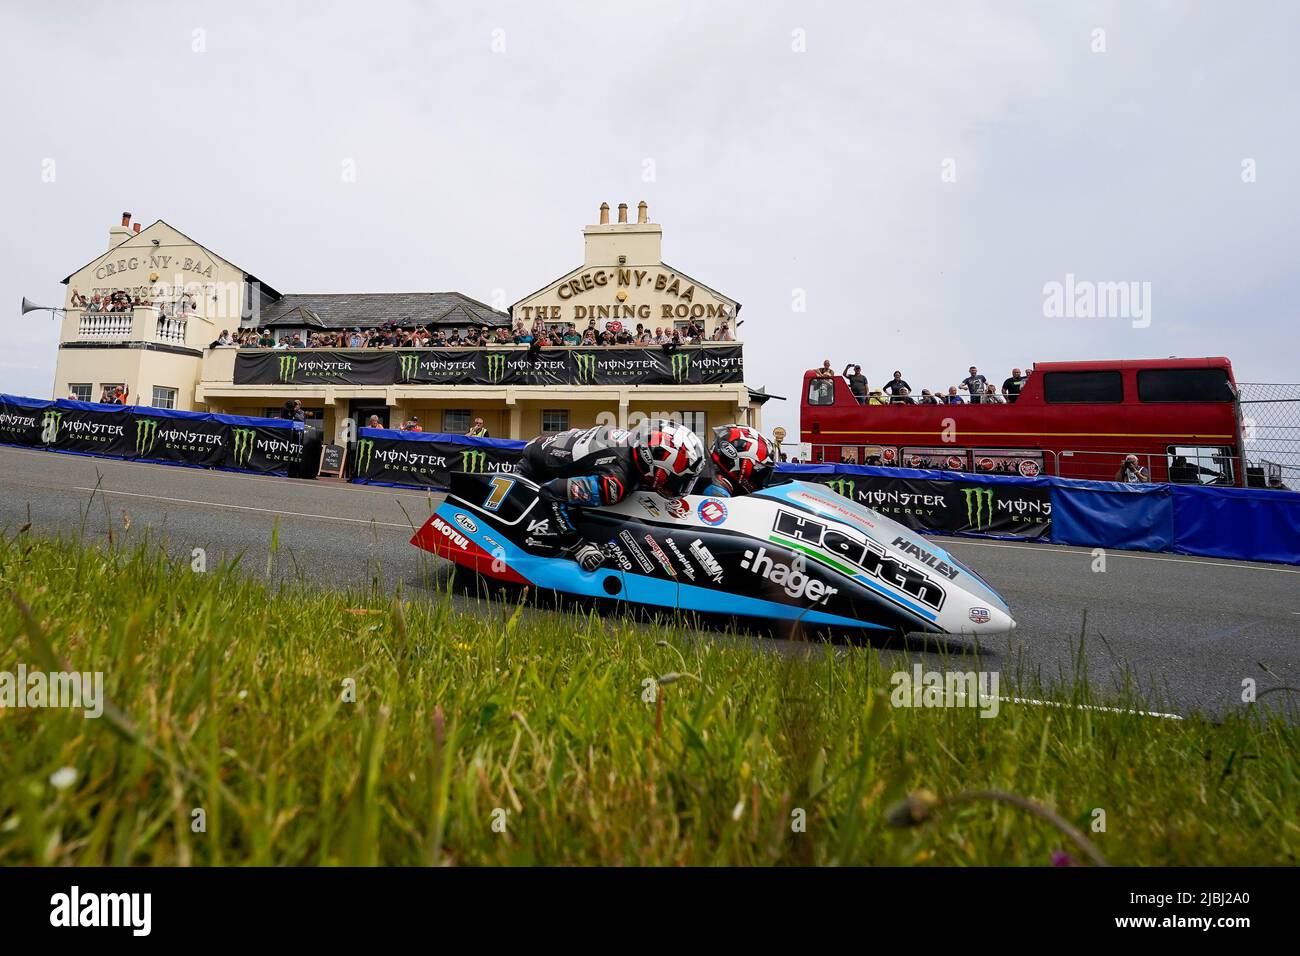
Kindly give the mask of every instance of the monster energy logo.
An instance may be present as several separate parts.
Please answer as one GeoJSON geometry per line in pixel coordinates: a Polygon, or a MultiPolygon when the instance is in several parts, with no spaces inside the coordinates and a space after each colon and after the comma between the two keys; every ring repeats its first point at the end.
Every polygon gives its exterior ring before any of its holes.
{"type": "Polygon", "coordinates": [[[977,530],[981,529],[990,524],[993,516],[993,503],[994,493],[993,489],[977,488],[968,488],[963,490],[966,505],[967,517],[967,523],[977,530]]]}
{"type": "Polygon", "coordinates": [[[402,379],[410,379],[416,377],[419,365],[419,354],[402,354],[399,356],[400,366],[400,375],[402,379]]]}
{"type": "Polygon", "coordinates": [[[596,375],[596,356],[592,353],[573,353],[572,357],[575,364],[578,383],[594,382],[596,375]]]}
{"type": "Polygon", "coordinates": [[[255,437],[256,433],[254,429],[244,428],[235,428],[233,432],[233,442],[232,449],[236,467],[244,467],[250,463],[254,449],[255,437]]]}
{"type": "Polygon", "coordinates": [[[296,371],[298,359],[297,355],[281,355],[277,357],[278,359],[278,374],[279,380],[284,381],[292,380],[296,371]]]}
{"type": "Polygon", "coordinates": [[[486,373],[490,382],[500,382],[504,377],[506,369],[506,355],[498,353],[486,355],[484,360],[486,373]]]}
{"type": "Polygon", "coordinates": [[[58,431],[61,423],[62,413],[54,410],[48,410],[44,412],[42,420],[42,440],[47,444],[55,442],[58,436],[58,431]]]}
{"type": "Polygon", "coordinates": [[[827,487],[843,497],[847,498],[851,501],[854,500],[855,485],[855,481],[842,478],[837,478],[830,481],[826,482],[827,487]]]}
{"type": "Polygon", "coordinates": [[[357,452],[356,463],[358,473],[363,474],[367,473],[370,465],[375,445],[374,439],[360,439],[357,444],[357,452]]]}
{"type": "Polygon", "coordinates": [[[468,473],[481,473],[487,470],[488,457],[486,452],[481,450],[469,450],[461,453],[461,471],[468,473]]]}
{"type": "Polygon", "coordinates": [[[682,383],[688,380],[691,366],[691,355],[687,353],[679,352],[671,354],[671,369],[674,382],[682,383]]]}
{"type": "Polygon", "coordinates": [[[143,455],[151,450],[156,440],[158,423],[156,419],[141,419],[136,421],[136,431],[135,450],[137,455],[143,455]]]}

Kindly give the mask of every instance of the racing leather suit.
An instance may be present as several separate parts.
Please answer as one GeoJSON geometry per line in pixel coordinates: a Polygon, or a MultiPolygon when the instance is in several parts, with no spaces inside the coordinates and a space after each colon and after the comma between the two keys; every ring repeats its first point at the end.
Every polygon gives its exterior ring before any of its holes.
{"type": "Polygon", "coordinates": [[[712,497],[730,497],[743,493],[736,490],[733,482],[716,464],[711,458],[706,458],[701,473],[692,493],[712,497]]]}
{"type": "Polygon", "coordinates": [[[571,551],[583,542],[570,515],[569,508],[596,507],[618,503],[641,484],[626,431],[602,427],[585,429],[577,429],[534,439],[525,446],[516,469],[520,475],[539,483],[542,511],[552,522],[553,547],[571,551]]]}

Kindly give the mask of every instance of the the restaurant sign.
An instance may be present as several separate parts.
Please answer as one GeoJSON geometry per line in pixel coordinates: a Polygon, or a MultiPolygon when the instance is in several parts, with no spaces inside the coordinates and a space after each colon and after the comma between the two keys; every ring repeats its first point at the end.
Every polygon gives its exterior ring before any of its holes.
{"type": "Polygon", "coordinates": [[[533,351],[523,347],[463,349],[391,350],[299,350],[277,349],[241,350],[236,357],[233,384],[280,385],[379,385],[406,384],[547,385],[682,385],[742,383],[744,377],[743,354],[740,344],[683,347],[678,349],[628,347],[552,348],[533,351]]]}
{"type": "Polygon", "coordinates": [[[601,329],[609,319],[654,326],[672,326],[674,322],[696,319],[714,327],[721,322],[734,320],[736,304],[691,279],[662,266],[617,266],[593,266],[562,280],[516,304],[512,312],[514,318],[529,323],[537,319],[549,322],[569,322],[584,327],[593,319],[601,329]]]}

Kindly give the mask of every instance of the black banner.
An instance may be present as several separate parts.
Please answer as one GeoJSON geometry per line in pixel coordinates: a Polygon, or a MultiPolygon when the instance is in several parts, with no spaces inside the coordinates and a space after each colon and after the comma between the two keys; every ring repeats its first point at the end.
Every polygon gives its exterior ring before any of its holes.
{"type": "Polygon", "coordinates": [[[521,449],[459,443],[447,441],[394,438],[364,434],[357,441],[353,460],[356,480],[360,481],[444,489],[450,486],[450,472],[483,473],[510,472],[520,456],[521,449]]]}
{"type": "Polygon", "coordinates": [[[356,384],[599,385],[729,384],[743,381],[743,353],[740,345],[682,347],[671,351],[656,347],[545,348],[534,351],[524,347],[502,348],[351,351],[311,350],[245,350],[237,353],[233,384],[356,384]]]}
{"type": "Polygon", "coordinates": [[[397,353],[392,351],[352,351],[261,349],[255,350],[241,350],[236,356],[234,384],[292,385],[344,384],[359,385],[383,385],[395,383],[398,369],[397,353]]]}
{"type": "Polygon", "coordinates": [[[42,446],[59,451],[84,453],[125,458],[134,457],[131,431],[134,417],[122,406],[105,406],[114,410],[93,410],[55,405],[40,411],[39,439],[42,446]]]}
{"type": "Polygon", "coordinates": [[[232,425],[227,427],[230,432],[230,449],[226,464],[230,467],[265,474],[295,474],[302,463],[304,435],[302,431],[266,426],[232,425]]]}
{"type": "Polygon", "coordinates": [[[131,458],[180,463],[209,467],[219,467],[225,464],[229,450],[231,426],[218,421],[184,419],[169,417],[158,417],[137,413],[130,416],[132,437],[134,442],[131,458]]]}
{"type": "Polygon", "coordinates": [[[823,483],[839,494],[918,531],[1003,535],[1034,539],[1048,536],[1051,525],[1051,489],[1025,484],[964,482],[959,479],[946,481],[865,475],[831,475],[799,474],[798,479],[823,483]]]}
{"type": "Polygon", "coordinates": [[[35,446],[41,443],[41,419],[44,409],[23,405],[0,398],[0,443],[27,446],[35,446]]]}

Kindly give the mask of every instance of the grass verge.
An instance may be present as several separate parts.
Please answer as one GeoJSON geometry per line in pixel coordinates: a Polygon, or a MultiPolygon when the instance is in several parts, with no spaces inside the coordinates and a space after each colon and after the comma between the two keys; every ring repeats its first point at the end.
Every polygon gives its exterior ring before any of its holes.
{"type": "Polygon", "coordinates": [[[102,671],[108,705],[98,720],[72,709],[0,708],[0,864],[290,864],[1026,864],[1296,864],[1300,836],[1299,738],[1293,722],[1253,711],[1222,720],[1167,720],[1078,708],[1089,703],[1144,709],[1139,699],[1097,701],[1083,679],[1071,688],[1067,707],[1003,705],[991,719],[970,708],[899,708],[891,705],[891,674],[902,665],[868,646],[791,656],[689,628],[493,604],[467,608],[444,592],[431,600],[266,586],[231,566],[197,573],[146,545],[99,547],[19,536],[0,539],[0,675],[35,670],[102,671]]]}

